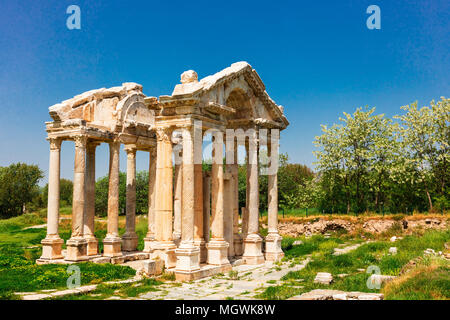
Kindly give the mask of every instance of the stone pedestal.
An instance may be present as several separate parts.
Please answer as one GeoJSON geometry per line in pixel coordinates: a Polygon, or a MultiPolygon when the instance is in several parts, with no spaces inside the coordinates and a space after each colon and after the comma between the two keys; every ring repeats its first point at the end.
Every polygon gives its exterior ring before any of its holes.
{"type": "Polygon", "coordinates": [[[88,260],[87,253],[87,241],[83,238],[71,238],[66,242],[67,252],[65,259],[65,260],[70,261],[83,261],[88,260]]]}
{"type": "Polygon", "coordinates": [[[187,273],[196,271],[200,269],[200,263],[199,259],[200,255],[200,248],[193,246],[186,247],[182,248],[183,244],[181,247],[176,249],[175,251],[177,259],[176,266],[176,273],[187,273]]]}
{"type": "Polygon", "coordinates": [[[128,234],[124,234],[122,237],[122,250],[125,251],[136,251],[137,249],[138,241],[138,237],[135,233],[132,233],[128,234]]]}
{"type": "Polygon", "coordinates": [[[242,256],[243,254],[243,240],[240,234],[236,234],[235,232],[234,236],[234,240],[233,238],[234,244],[234,250],[235,256],[242,256]]]}
{"type": "Polygon", "coordinates": [[[194,246],[198,248],[199,248],[200,252],[200,263],[205,263],[207,260],[207,253],[206,242],[202,239],[200,240],[194,240],[194,246]]]}
{"type": "Polygon", "coordinates": [[[156,245],[156,239],[155,241],[154,237],[145,237],[144,240],[144,247],[143,252],[150,253],[152,253],[156,245]]]}
{"type": "Polygon", "coordinates": [[[99,250],[98,249],[98,240],[93,235],[91,236],[85,235],[84,238],[86,239],[87,245],[87,255],[89,256],[93,256],[98,255],[99,250]]]}
{"type": "Polygon", "coordinates": [[[246,264],[255,265],[261,264],[264,263],[264,257],[262,253],[262,241],[261,237],[257,234],[249,234],[244,240],[244,250],[243,259],[246,264]]]}
{"type": "Polygon", "coordinates": [[[165,268],[172,268],[176,267],[177,261],[176,252],[175,254],[176,247],[174,243],[172,242],[167,243],[163,243],[157,242],[153,248],[153,252],[151,254],[151,259],[160,259],[164,261],[165,268]]]}
{"type": "Polygon", "coordinates": [[[222,240],[224,241],[211,240],[210,242],[206,244],[207,250],[208,248],[208,253],[207,262],[208,264],[220,266],[229,265],[230,263],[228,259],[228,249],[229,245],[226,241],[222,240]]]}
{"type": "Polygon", "coordinates": [[[103,255],[107,257],[114,257],[121,256],[122,254],[121,248],[122,244],[122,242],[121,238],[117,236],[115,237],[110,236],[109,238],[108,236],[103,240],[103,244],[104,250],[103,255]]]}
{"type": "Polygon", "coordinates": [[[273,233],[275,234],[270,234],[266,237],[265,250],[265,256],[266,260],[271,261],[275,261],[279,260],[284,257],[284,254],[281,248],[281,244],[282,238],[279,234],[273,233]]]}
{"type": "Polygon", "coordinates": [[[63,258],[62,253],[62,246],[64,242],[61,238],[57,237],[53,238],[45,238],[41,241],[43,250],[42,255],[40,259],[50,260],[61,259],[63,258]]]}

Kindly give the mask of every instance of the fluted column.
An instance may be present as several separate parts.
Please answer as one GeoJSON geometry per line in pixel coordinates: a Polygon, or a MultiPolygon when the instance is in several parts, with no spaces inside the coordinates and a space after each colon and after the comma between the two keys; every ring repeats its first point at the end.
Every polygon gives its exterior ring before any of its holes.
{"type": "Polygon", "coordinates": [[[244,252],[243,258],[246,264],[260,264],[264,262],[264,257],[262,253],[262,240],[258,233],[259,233],[259,203],[258,162],[258,145],[257,136],[256,132],[249,137],[249,181],[248,179],[249,184],[247,187],[249,191],[248,224],[248,233],[244,241],[244,252]]]}
{"type": "Polygon", "coordinates": [[[49,138],[50,146],[49,174],[48,191],[47,222],[47,236],[41,241],[43,248],[41,259],[50,260],[60,259],[64,257],[61,255],[63,241],[59,235],[59,214],[60,192],[60,153],[62,140],[57,138],[49,138]]]}
{"type": "Polygon", "coordinates": [[[83,229],[84,237],[87,242],[87,255],[89,256],[98,255],[98,241],[94,235],[95,221],[95,157],[96,147],[100,144],[97,142],[89,141],[87,145],[86,164],[86,193],[84,225],[84,231],[83,229]]]}
{"type": "Polygon", "coordinates": [[[174,267],[176,263],[175,249],[176,247],[173,241],[173,223],[173,177],[172,154],[171,129],[162,128],[158,128],[156,132],[157,136],[157,159],[156,176],[155,217],[155,238],[157,242],[151,257],[158,257],[164,260],[166,268],[174,267]]]}
{"type": "MultiPolygon", "coordinates": [[[[271,163],[272,170],[269,172],[268,179],[268,234],[266,237],[266,245],[265,256],[266,260],[273,261],[281,259],[284,255],[281,246],[282,237],[278,234],[278,187],[277,185],[278,181],[277,177],[278,165],[271,163]]],[[[270,155],[270,161],[278,161],[278,140],[272,140],[272,141],[268,146],[268,151],[270,155]]]]}
{"type": "Polygon", "coordinates": [[[199,262],[200,249],[194,245],[194,230],[195,208],[195,186],[194,163],[194,153],[192,128],[183,129],[183,148],[182,183],[182,189],[183,193],[182,198],[182,223],[181,242],[179,247],[176,251],[177,261],[176,269],[177,275],[198,270],[200,269],[199,262]]]}
{"type": "Polygon", "coordinates": [[[109,173],[108,203],[107,228],[107,234],[103,241],[104,245],[104,256],[114,257],[122,255],[121,248],[121,239],[119,236],[118,228],[119,212],[119,175],[120,141],[114,141],[109,143],[110,154],[109,173]]]}
{"type": "Polygon", "coordinates": [[[175,163],[174,175],[174,225],[173,237],[175,243],[179,243],[181,241],[182,227],[182,196],[183,192],[182,187],[182,180],[183,176],[181,160],[180,163],[175,163]]]}
{"type": "Polygon", "coordinates": [[[155,211],[156,181],[156,154],[157,156],[156,148],[152,148],[149,152],[149,171],[148,204],[148,231],[144,240],[144,252],[153,252],[153,246],[156,242],[155,235],[155,211]]]}
{"type": "Polygon", "coordinates": [[[86,164],[86,154],[87,136],[76,136],[75,141],[74,177],[73,185],[72,216],[72,232],[71,237],[67,242],[67,253],[66,260],[73,261],[87,260],[87,242],[83,236],[84,222],[85,200],[86,164]]]}
{"type": "Polygon", "coordinates": [[[194,245],[200,249],[200,263],[205,263],[207,259],[207,253],[204,229],[204,214],[203,187],[203,173],[202,158],[203,136],[203,129],[197,123],[192,130],[194,141],[193,151],[194,165],[194,199],[195,203],[194,205],[195,209],[194,224],[194,245]]]}
{"type": "Polygon", "coordinates": [[[238,172],[239,168],[238,157],[238,145],[236,141],[233,141],[234,155],[234,162],[231,166],[231,172],[233,184],[232,196],[233,220],[233,234],[234,256],[241,256],[243,253],[243,241],[240,233],[239,232],[239,183],[238,172]]]}
{"type": "Polygon", "coordinates": [[[209,171],[205,171],[204,173],[203,171],[203,229],[204,239],[206,243],[209,242],[210,238],[209,239],[210,231],[210,226],[211,204],[211,176],[209,171]]]}
{"type": "Polygon", "coordinates": [[[223,169],[223,133],[218,131],[213,134],[213,159],[211,177],[212,182],[211,203],[212,214],[211,219],[212,219],[211,228],[212,238],[207,245],[208,253],[207,263],[215,265],[225,265],[229,264],[228,256],[227,252],[229,244],[225,241],[224,236],[224,192],[223,169]]]}
{"type": "Polygon", "coordinates": [[[137,150],[135,145],[126,145],[125,150],[127,154],[127,169],[126,192],[126,230],[122,237],[122,247],[123,251],[134,251],[137,249],[138,241],[138,237],[135,231],[136,219],[136,152],[137,150]]]}

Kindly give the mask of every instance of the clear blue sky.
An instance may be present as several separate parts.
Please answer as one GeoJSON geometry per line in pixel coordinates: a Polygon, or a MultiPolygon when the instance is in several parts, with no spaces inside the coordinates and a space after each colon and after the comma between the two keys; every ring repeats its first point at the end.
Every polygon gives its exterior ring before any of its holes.
{"type": "MultiPolygon", "coordinates": [[[[258,72],[265,84],[269,94],[277,103],[285,106],[285,112],[291,124],[282,134],[281,151],[289,153],[291,161],[311,165],[314,161],[312,140],[320,133],[320,124],[334,124],[343,111],[351,112],[358,106],[377,106],[377,112],[391,116],[400,112],[400,106],[418,100],[420,105],[428,104],[430,100],[449,95],[450,83],[450,4],[449,0],[415,1],[346,0],[336,1],[243,1],[92,1],[70,0],[49,1],[1,0],[0,8],[0,167],[19,161],[38,164],[47,174],[48,166],[48,147],[44,123],[50,120],[47,107],[90,89],[115,86],[127,81],[143,84],[145,94],[155,96],[171,93],[182,72],[189,69],[196,70],[200,78],[216,72],[237,61],[247,60],[258,72]],[[66,25],[66,9],[71,3],[81,7],[81,30],[67,30],[66,25]],[[366,8],[373,3],[381,8],[381,30],[368,30],[366,26],[366,8]]],[[[65,142],[62,154],[62,177],[71,179],[73,174],[73,143],[65,142]]],[[[100,146],[97,158],[97,177],[106,174],[108,163],[107,146],[100,146]]],[[[138,170],[147,169],[147,154],[140,152],[138,156],[138,170]]],[[[125,157],[122,151],[121,168],[125,170],[125,157]]]]}

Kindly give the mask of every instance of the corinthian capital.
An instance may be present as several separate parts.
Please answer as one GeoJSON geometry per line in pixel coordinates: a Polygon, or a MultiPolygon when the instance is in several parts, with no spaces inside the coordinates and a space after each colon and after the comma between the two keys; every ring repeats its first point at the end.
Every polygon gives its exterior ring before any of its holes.
{"type": "Polygon", "coordinates": [[[75,136],[74,139],[76,148],[77,147],[82,148],[86,148],[88,138],[86,137],[88,136],[75,136]]]}
{"type": "Polygon", "coordinates": [[[61,138],[48,138],[50,145],[50,150],[60,150],[61,146],[62,140],[61,138]]]}
{"type": "Polygon", "coordinates": [[[165,141],[170,142],[173,129],[168,127],[164,128],[156,128],[156,136],[158,141],[165,141]]]}

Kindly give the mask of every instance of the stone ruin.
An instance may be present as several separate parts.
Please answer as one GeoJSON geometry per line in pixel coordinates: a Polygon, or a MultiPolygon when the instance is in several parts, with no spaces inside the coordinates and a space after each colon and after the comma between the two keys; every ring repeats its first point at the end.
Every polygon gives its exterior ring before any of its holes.
{"type": "MultiPolygon", "coordinates": [[[[259,233],[259,207],[258,162],[250,161],[257,158],[259,146],[265,143],[259,135],[260,130],[285,129],[289,124],[281,108],[270,98],[261,79],[253,68],[246,62],[238,62],[223,70],[199,81],[196,72],[190,70],[181,74],[181,84],[177,84],[171,96],[146,97],[140,84],[123,82],[122,86],[88,91],[50,107],[49,112],[53,121],[46,122],[50,152],[47,235],[42,241],[43,253],[37,263],[60,263],[86,261],[121,263],[128,260],[139,259],[163,260],[166,270],[174,270],[177,280],[190,280],[231,269],[230,261],[240,259],[247,264],[260,264],[267,260],[277,260],[283,256],[277,218],[278,206],[276,172],[269,174],[268,224],[269,234],[264,239],[259,233]],[[66,242],[67,252],[62,251],[63,240],[59,237],[60,157],[62,141],[75,141],[74,178],[71,238],[66,242]],[[103,252],[99,252],[98,241],[94,234],[95,200],[95,150],[102,143],[108,143],[110,152],[107,227],[107,234],[103,241],[103,252]],[[144,240],[145,246],[143,252],[137,252],[138,238],[135,231],[136,195],[136,151],[149,152],[149,191],[148,232],[144,240]],[[213,156],[223,160],[224,134],[228,151],[234,152],[234,163],[224,165],[222,161],[213,161],[211,173],[202,171],[202,150],[192,143],[196,130],[195,121],[201,121],[200,142],[206,132],[213,132],[213,156]],[[126,231],[120,238],[118,229],[119,205],[119,154],[122,143],[127,156],[126,231]],[[239,228],[237,144],[245,145],[247,161],[247,189],[246,206],[241,209],[243,227],[239,228]],[[182,146],[182,163],[173,162],[172,157],[176,144],[182,146]],[[242,129],[246,134],[243,139],[232,137],[226,129],[242,129]],[[229,140],[233,144],[230,151],[229,140]]],[[[271,139],[265,139],[271,154],[278,155],[278,143],[271,139]]]]}

